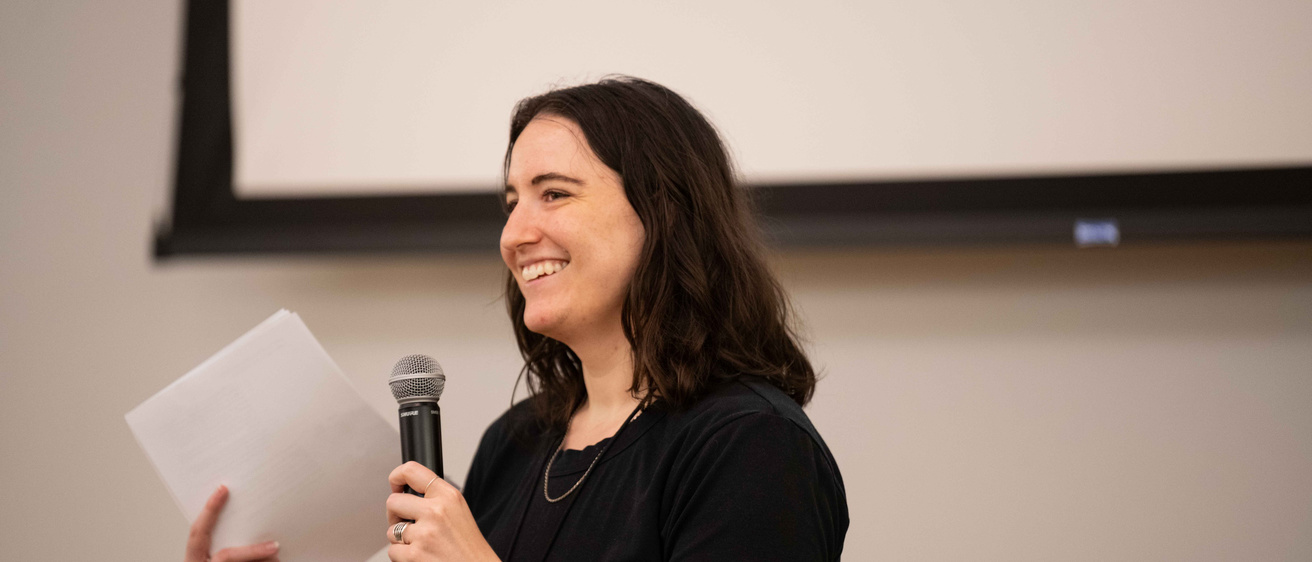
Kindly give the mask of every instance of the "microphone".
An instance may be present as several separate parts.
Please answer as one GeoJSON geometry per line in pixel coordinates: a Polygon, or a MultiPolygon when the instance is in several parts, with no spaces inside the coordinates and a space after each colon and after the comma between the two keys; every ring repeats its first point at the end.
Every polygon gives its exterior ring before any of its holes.
{"type": "MultiPolygon", "coordinates": [[[[403,462],[416,461],[434,471],[439,478],[443,478],[440,415],[440,409],[437,403],[444,389],[445,376],[439,364],[433,359],[425,355],[415,354],[401,358],[395,365],[388,380],[390,389],[399,406],[400,433],[403,462]]],[[[406,492],[416,495],[423,495],[407,486],[406,492]]]]}

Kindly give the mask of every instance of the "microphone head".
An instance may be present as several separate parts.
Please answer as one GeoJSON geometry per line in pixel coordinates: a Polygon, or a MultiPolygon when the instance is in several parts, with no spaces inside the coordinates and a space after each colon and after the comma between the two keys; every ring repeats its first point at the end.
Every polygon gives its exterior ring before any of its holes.
{"type": "Polygon", "coordinates": [[[393,397],[402,405],[415,402],[438,401],[444,389],[445,376],[439,364],[433,358],[420,354],[402,357],[395,365],[388,381],[393,397]]]}

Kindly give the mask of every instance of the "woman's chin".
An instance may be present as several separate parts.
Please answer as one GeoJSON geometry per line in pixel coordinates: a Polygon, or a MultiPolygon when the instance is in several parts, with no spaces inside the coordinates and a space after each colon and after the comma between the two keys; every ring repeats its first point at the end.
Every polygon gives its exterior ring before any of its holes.
{"type": "Polygon", "coordinates": [[[559,339],[556,336],[560,322],[558,316],[527,310],[524,315],[524,322],[527,329],[538,334],[555,339],[559,339]]]}

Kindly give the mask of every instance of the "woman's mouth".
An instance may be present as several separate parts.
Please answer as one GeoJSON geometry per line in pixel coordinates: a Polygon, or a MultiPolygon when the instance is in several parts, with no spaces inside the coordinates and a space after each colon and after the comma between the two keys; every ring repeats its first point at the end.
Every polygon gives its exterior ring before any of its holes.
{"type": "Polygon", "coordinates": [[[562,270],[567,266],[569,262],[557,260],[547,260],[535,263],[522,269],[522,277],[526,283],[536,279],[552,275],[562,270]]]}

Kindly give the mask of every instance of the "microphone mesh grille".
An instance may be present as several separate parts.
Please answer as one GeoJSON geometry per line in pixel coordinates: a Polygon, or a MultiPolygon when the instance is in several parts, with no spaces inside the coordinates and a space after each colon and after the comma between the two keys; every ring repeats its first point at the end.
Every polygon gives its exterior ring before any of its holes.
{"type": "Polygon", "coordinates": [[[426,398],[430,397],[435,400],[439,398],[444,388],[444,379],[429,377],[422,378],[412,378],[389,381],[389,385],[395,399],[399,400],[414,398],[426,398]]]}
{"type": "Polygon", "coordinates": [[[395,399],[399,401],[410,399],[430,398],[435,401],[439,399],[444,389],[445,377],[440,365],[430,357],[423,355],[417,354],[404,357],[395,364],[389,382],[389,386],[395,399]]]}
{"type": "Polygon", "coordinates": [[[401,358],[395,365],[390,376],[395,377],[409,375],[430,373],[439,375],[443,374],[441,367],[434,359],[428,356],[420,354],[413,354],[401,358]]]}

